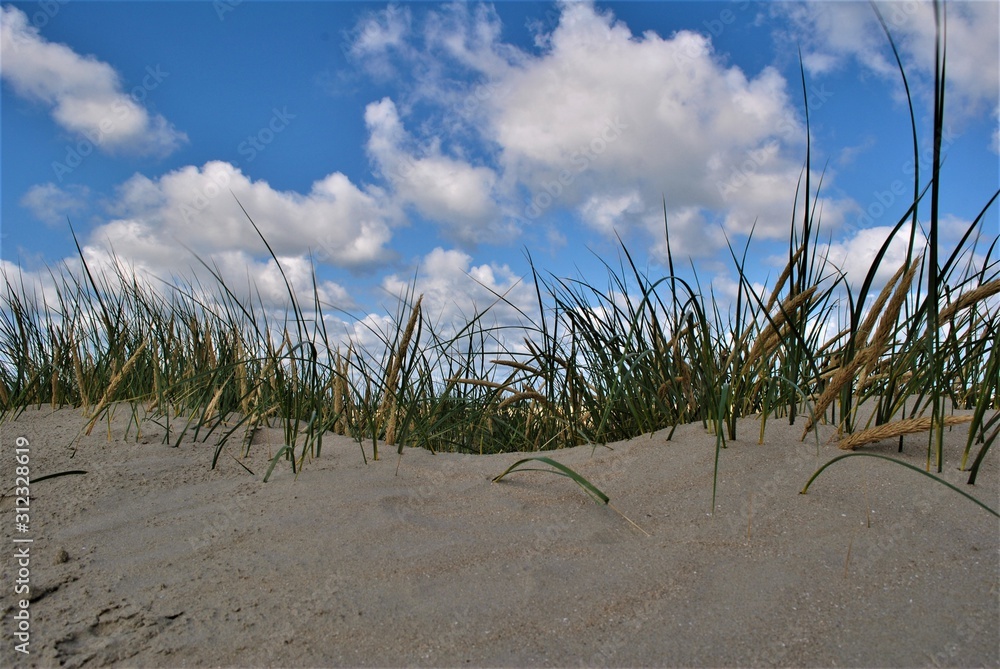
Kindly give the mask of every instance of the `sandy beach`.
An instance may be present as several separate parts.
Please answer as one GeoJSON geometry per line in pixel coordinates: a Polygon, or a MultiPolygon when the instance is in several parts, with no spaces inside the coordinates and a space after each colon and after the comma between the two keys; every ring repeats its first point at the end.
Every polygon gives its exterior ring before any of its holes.
{"type": "MultiPolygon", "coordinates": [[[[287,666],[893,666],[1000,666],[1000,526],[996,517],[949,489],[903,467],[873,458],[850,458],[830,467],[803,496],[799,491],[816,468],[838,454],[830,426],[801,443],[801,425],[769,419],[764,445],[757,444],[759,421],[747,417],[719,459],[718,498],[712,515],[714,437],[697,424],[609,445],[547,453],[582,474],[609,495],[613,508],[596,503],[568,478],[540,472],[516,472],[497,484],[490,481],[523,455],[434,454],[418,448],[380,448],[380,460],[364,462],[358,442],[332,435],[296,479],[284,461],[263,484],[268,458],[282,445],[280,430],[259,431],[245,459],[234,442],[211,470],[215,440],[164,445],[164,428],[146,421],[140,438],[124,406],[85,437],[83,411],[43,407],[0,426],[3,448],[3,666],[287,666]],[[28,443],[32,479],[69,469],[88,472],[32,483],[29,533],[15,532],[14,449],[18,436],[28,443]],[[17,537],[30,537],[30,655],[17,652],[16,621],[17,537]]],[[[958,427],[947,433],[945,477],[996,509],[1000,504],[997,459],[988,457],[975,488],[957,468],[967,432],[958,427]]],[[[912,435],[900,457],[922,466],[926,462],[927,436],[912,435]]],[[[894,440],[865,447],[866,452],[897,454],[894,440]]]]}

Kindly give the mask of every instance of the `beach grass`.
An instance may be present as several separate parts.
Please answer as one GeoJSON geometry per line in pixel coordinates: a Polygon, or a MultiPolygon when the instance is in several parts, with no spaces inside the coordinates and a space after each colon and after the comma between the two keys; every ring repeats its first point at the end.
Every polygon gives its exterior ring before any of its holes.
{"type": "MultiPolygon", "coordinates": [[[[696,268],[684,275],[676,269],[664,202],[667,272],[654,278],[641,269],[623,242],[616,263],[605,262],[606,277],[551,277],[530,262],[536,303],[532,312],[498,294],[495,301],[518,312],[519,324],[497,324],[489,307],[458,324],[433,322],[424,311],[416,280],[400,299],[388,330],[370,324],[366,338],[334,336],[327,328],[332,307],[322,302],[314,275],[311,295],[303,299],[284,274],[289,309],[277,315],[259,295],[241,296],[209,261],[198,259],[214,281],[150,281],[117,256],[104,268],[91,267],[78,242],[78,263],[51,268],[48,290],[4,272],[0,310],[0,413],[8,421],[29,406],[76,407],[84,412],[88,432],[122,406],[129,407],[138,436],[141,415],[159,422],[173,445],[186,435],[214,444],[216,461],[229,446],[246,454],[258,427],[279,425],[285,442],[273,457],[271,469],[283,460],[296,472],[321,453],[324,433],[352,435],[364,460],[382,458],[379,446],[479,453],[552,450],[583,444],[602,444],[697,421],[717,436],[717,450],[736,438],[738,418],[759,415],[762,441],[768,420],[801,421],[804,439],[821,423],[836,425],[843,444],[861,447],[868,437],[900,438],[899,426],[928,434],[927,470],[942,468],[941,435],[954,408],[970,410],[968,443],[958,466],[968,470],[971,484],[1000,431],[1000,266],[996,258],[998,240],[982,223],[1000,192],[986,193],[980,213],[950,249],[943,248],[940,193],[946,61],[940,9],[933,117],[934,135],[930,177],[915,170],[912,203],[893,227],[864,279],[853,284],[826,258],[819,207],[822,179],[814,185],[809,141],[799,187],[793,196],[786,266],[769,285],[756,284],[746,269],[751,240],[730,254],[739,278],[735,302],[723,301],[700,282],[696,268]],[[883,267],[894,239],[907,238],[908,254],[900,267],[883,267]],[[879,288],[877,278],[889,271],[893,276],[879,288]]],[[[909,99],[914,165],[920,164],[913,99],[909,99]]],[[[282,265],[248,212],[244,213],[280,270],[282,265]]]]}

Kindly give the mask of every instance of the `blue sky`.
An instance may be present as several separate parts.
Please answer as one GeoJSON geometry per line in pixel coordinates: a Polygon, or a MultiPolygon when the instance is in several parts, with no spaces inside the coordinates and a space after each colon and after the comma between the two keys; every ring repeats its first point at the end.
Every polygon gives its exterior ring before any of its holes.
{"type": "MultiPolygon", "coordinates": [[[[495,3],[97,2],[3,3],[0,169],[4,271],[45,283],[48,266],[78,261],[66,219],[72,220],[89,263],[99,266],[114,254],[155,277],[191,276],[199,271],[193,252],[215,264],[237,289],[252,278],[264,301],[280,304],[284,286],[230,190],[260,226],[298,288],[306,288],[314,265],[324,301],[359,318],[382,313],[415,277],[430,313],[445,321],[488,305],[493,291],[530,306],[527,253],[545,272],[606,282],[601,257],[617,264],[619,236],[652,276],[665,272],[662,199],[666,200],[675,260],[691,259],[702,281],[724,299],[736,286],[725,240],[741,248],[755,223],[750,270],[757,281],[780,272],[805,152],[805,127],[798,52],[803,53],[812,124],[814,185],[823,171],[822,226],[832,259],[852,277],[863,273],[887,230],[907,208],[913,174],[909,120],[894,59],[868,2],[495,3]]],[[[948,3],[947,161],[943,187],[944,237],[958,237],[998,187],[998,5],[994,2],[948,3]]],[[[928,151],[934,27],[931,6],[923,1],[879,4],[897,40],[914,92],[923,149],[928,151]]],[[[996,207],[982,226],[987,237],[1000,234],[996,207]]]]}

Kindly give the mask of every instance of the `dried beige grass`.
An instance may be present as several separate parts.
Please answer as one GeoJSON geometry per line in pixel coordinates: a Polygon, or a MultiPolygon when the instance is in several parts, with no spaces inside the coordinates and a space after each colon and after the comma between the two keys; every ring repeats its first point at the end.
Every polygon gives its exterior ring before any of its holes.
{"type": "Polygon", "coordinates": [[[868,337],[875,325],[879,315],[889,298],[896,283],[906,270],[906,263],[904,262],[885,285],[873,304],[863,322],[856,333],[855,340],[862,348],[868,341],[868,337]]]}
{"type": "Polygon", "coordinates": [[[251,393],[249,385],[248,375],[246,361],[246,353],[241,341],[238,337],[235,343],[236,345],[238,362],[235,371],[240,399],[240,410],[245,415],[250,414],[250,397],[251,393]]]}
{"type": "Polygon", "coordinates": [[[400,370],[417,322],[420,317],[423,294],[421,294],[415,303],[405,329],[398,348],[390,360],[389,368],[386,379],[385,392],[379,411],[380,416],[387,416],[387,424],[385,441],[387,445],[394,445],[396,440],[397,416],[395,397],[395,391],[400,370]]]}
{"type": "Polygon", "coordinates": [[[60,348],[58,342],[53,343],[53,348],[52,361],[53,359],[51,382],[51,409],[57,409],[58,393],[59,371],[58,363],[60,356],[60,348]]]}
{"type": "Polygon", "coordinates": [[[71,345],[71,354],[74,370],[74,374],[82,403],[85,411],[89,413],[89,394],[86,387],[80,356],[76,344],[71,345]]]}
{"type": "Polygon", "coordinates": [[[939,314],[938,321],[939,326],[950,320],[958,312],[971,306],[1000,292],[1000,279],[996,279],[960,296],[959,299],[945,307],[939,314]]]}
{"type": "Polygon", "coordinates": [[[905,302],[915,275],[919,267],[919,261],[914,261],[907,270],[903,278],[896,287],[892,297],[881,318],[870,345],[876,356],[880,354],[886,349],[888,342],[896,328],[899,315],[902,307],[905,302]]]}
{"type": "Polygon", "coordinates": [[[764,308],[764,312],[769,312],[771,308],[776,302],[777,298],[783,287],[785,282],[789,277],[794,266],[806,249],[806,241],[803,241],[783,270],[776,281],[775,286],[764,308]]]}
{"type": "Polygon", "coordinates": [[[446,379],[446,382],[450,384],[463,384],[481,386],[501,390],[507,390],[512,392],[506,384],[488,380],[468,377],[454,377],[446,379]]]}
{"type": "Polygon", "coordinates": [[[759,360],[766,359],[777,347],[787,332],[785,326],[787,319],[787,315],[793,312],[811,299],[815,292],[817,287],[813,286],[801,293],[788,297],[769,321],[758,336],[750,350],[743,368],[743,374],[759,360]]]}
{"type": "Polygon", "coordinates": [[[344,372],[347,372],[338,346],[335,354],[334,361],[334,373],[332,381],[333,387],[333,409],[336,419],[334,430],[336,434],[346,435],[346,422],[344,413],[345,403],[345,377],[344,372]]]}
{"type": "Polygon", "coordinates": [[[206,321],[205,328],[205,335],[203,345],[206,352],[205,357],[209,369],[214,369],[218,367],[216,352],[211,329],[208,323],[206,321]]]}
{"type": "Polygon", "coordinates": [[[529,399],[535,400],[547,405],[548,403],[547,399],[541,394],[534,390],[528,390],[524,391],[518,392],[506,398],[496,406],[498,410],[503,408],[518,401],[529,399]]]}
{"type": "Polygon", "coordinates": [[[533,374],[537,376],[541,376],[541,371],[527,364],[516,361],[510,360],[495,359],[490,361],[491,364],[495,364],[510,367],[533,374]]]}
{"type": "MultiPolygon", "coordinates": [[[[814,426],[816,417],[822,416],[844,386],[854,379],[858,371],[864,369],[859,385],[863,387],[868,376],[885,350],[895,329],[899,313],[904,303],[914,276],[919,266],[919,261],[914,261],[906,271],[904,278],[896,285],[900,273],[900,269],[883,289],[875,304],[884,304],[891,288],[895,287],[892,297],[883,313],[871,343],[858,351],[850,361],[838,368],[824,391],[816,401],[812,414],[807,420],[802,436],[802,440],[814,426]]],[[[864,325],[874,322],[871,312],[864,325]]],[[[873,306],[872,313],[878,313],[873,306]]]]}
{"type": "Polygon", "coordinates": [[[107,406],[118,387],[137,362],[139,357],[145,349],[148,343],[146,338],[125,363],[122,368],[111,380],[104,394],[98,404],[95,408],[91,418],[85,429],[85,434],[89,436],[93,428],[101,414],[107,406]]]}
{"type": "Polygon", "coordinates": [[[213,418],[222,395],[226,386],[225,382],[218,387],[204,413],[205,420],[209,420],[213,418]]]}
{"type": "Polygon", "coordinates": [[[836,397],[842,387],[852,379],[864,361],[860,356],[856,356],[848,365],[838,368],[824,391],[815,402],[811,416],[807,420],[802,436],[803,441],[815,424],[814,418],[822,415],[836,397]]]}
{"type": "MultiPolygon", "coordinates": [[[[853,450],[863,445],[910,434],[929,431],[933,426],[932,417],[919,417],[891,422],[861,431],[838,441],[838,447],[843,450],[853,450]]],[[[973,416],[945,416],[943,426],[948,427],[973,421],[973,416]]]]}
{"type": "Polygon", "coordinates": [[[905,275],[896,287],[893,295],[879,321],[878,327],[869,346],[858,354],[863,358],[862,363],[864,370],[859,382],[859,386],[864,386],[868,377],[875,368],[878,360],[887,349],[893,334],[896,330],[899,314],[906,299],[919,265],[919,261],[914,261],[907,270],[905,275]]]}

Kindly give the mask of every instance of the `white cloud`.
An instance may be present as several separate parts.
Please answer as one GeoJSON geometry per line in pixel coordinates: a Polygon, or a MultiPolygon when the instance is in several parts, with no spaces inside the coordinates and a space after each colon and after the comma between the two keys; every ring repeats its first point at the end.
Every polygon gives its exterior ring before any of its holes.
{"type": "Polygon", "coordinates": [[[494,323],[515,324],[520,318],[516,307],[530,312],[534,299],[533,285],[525,282],[506,265],[488,264],[473,265],[471,256],[461,251],[437,247],[421,259],[415,281],[394,273],[383,280],[383,288],[392,296],[404,296],[411,292],[415,295],[423,295],[422,311],[440,335],[467,324],[473,316],[490,308],[490,315],[484,324],[494,323]],[[498,300],[498,296],[504,296],[504,300],[498,300]]]}
{"type": "Polygon", "coordinates": [[[996,125],[993,132],[991,148],[994,153],[1000,154],[1000,105],[994,111],[993,115],[996,125]]]}
{"type": "MultiPolygon", "coordinates": [[[[758,237],[784,237],[801,168],[803,128],[782,76],[771,67],[750,76],[717,56],[708,37],[684,30],[666,38],[650,33],[636,35],[609,11],[599,11],[589,3],[560,4],[559,24],[542,40],[540,53],[526,53],[502,42],[499,20],[491,8],[456,6],[429,13],[419,51],[411,45],[391,47],[413,58],[412,91],[402,99],[421,102],[441,112],[426,125],[404,132],[395,105],[385,100],[368,106],[369,151],[401,197],[426,216],[442,220],[450,239],[464,241],[498,240],[493,227],[483,221],[495,221],[498,208],[506,213],[505,233],[542,224],[559,209],[573,210],[583,223],[602,233],[662,230],[661,199],[665,194],[670,210],[722,223],[730,233],[745,233],[756,219],[758,237]],[[459,78],[448,67],[456,67],[472,74],[459,78]],[[476,150],[482,157],[478,163],[465,157],[476,150]],[[397,179],[403,167],[411,179],[397,179]],[[438,194],[426,192],[436,183],[438,194]]],[[[720,244],[722,235],[692,230],[693,238],[676,240],[678,246],[712,252],[700,244],[708,239],[720,244]]],[[[662,235],[653,233],[652,248],[662,247],[662,235]]]]}
{"type": "MultiPolygon", "coordinates": [[[[861,66],[900,85],[898,68],[885,35],[872,8],[866,3],[844,2],[773,3],[772,8],[777,15],[789,18],[796,35],[806,40],[804,63],[813,74],[821,74],[842,67],[851,57],[861,66]]],[[[995,2],[952,1],[941,4],[946,8],[948,105],[957,115],[974,114],[996,104],[1000,82],[1000,6],[995,2]]],[[[933,80],[935,45],[935,22],[932,2],[879,2],[878,6],[898,48],[911,85],[923,81],[923,94],[929,97],[929,85],[933,80]]]]}
{"type": "MultiPolygon", "coordinates": [[[[253,181],[227,162],[212,161],[201,167],[187,166],[153,179],[137,174],[123,184],[105,205],[110,216],[82,239],[85,256],[97,271],[113,270],[114,258],[126,259],[140,273],[169,281],[197,279],[214,284],[198,257],[218,272],[228,286],[244,298],[261,298],[267,306],[279,306],[287,303],[287,291],[279,270],[241,208],[241,202],[279,259],[282,268],[292,284],[297,298],[310,305],[313,297],[312,272],[314,266],[333,266],[356,271],[372,271],[395,257],[387,248],[398,213],[385,206],[386,196],[377,189],[361,190],[342,174],[336,172],[314,183],[307,194],[274,190],[265,181],[253,181]]],[[[320,281],[317,288],[320,299],[339,308],[353,308],[355,301],[341,285],[330,281],[320,281]]],[[[43,217],[50,213],[43,202],[46,196],[73,204],[72,193],[47,185],[34,188],[26,198],[43,217]]]]}
{"type": "MultiPolygon", "coordinates": [[[[681,220],[721,220],[728,233],[747,233],[755,220],[757,237],[786,237],[796,184],[801,173],[801,143],[805,133],[781,75],[768,66],[751,78],[738,68],[724,65],[706,36],[683,30],[666,39],[650,32],[637,37],[624,24],[584,3],[564,4],[561,18],[542,55],[509,70],[501,86],[510,93],[488,100],[492,138],[500,147],[505,174],[528,188],[532,202],[522,210],[529,219],[553,205],[578,209],[590,223],[603,230],[636,227],[662,231],[661,197],[665,196],[672,215],[681,220]],[[626,197],[627,205],[614,212],[614,204],[626,197]]],[[[721,243],[721,235],[691,228],[692,237],[672,239],[679,247],[711,252],[702,242],[721,243]]],[[[662,247],[662,235],[654,233],[653,248],[662,247]]]]}
{"type": "Polygon", "coordinates": [[[407,41],[411,32],[412,16],[408,7],[400,7],[396,5],[389,5],[386,9],[369,13],[346,35],[347,43],[346,53],[363,64],[368,73],[381,79],[387,79],[397,73],[391,57],[394,51],[410,51],[407,41]]]}
{"type": "Polygon", "coordinates": [[[632,215],[643,212],[644,208],[641,196],[637,190],[631,189],[618,195],[592,196],[581,205],[580,210],[584,220],[594,228],[609,236],[615,233],[617,224],[627,215],[632,215]]]}
{"type": "Polygon", "coordinates": [[[68,217],[87,209],[90,192],[86,186],[72,185],[63,188],[51,183],[36,185],[29,189],[20,201],[36,218],[51,227],[55,227],[65,225],[68,217]]]}
{"type": "MultiPolygon", "coordinates": [[[[151,115],[139,102],[136,95],[125,92],[119,75],[112,66],[91,56],[81,56],[65,45],[48,42],[40,34],[37,28],[29,24],[26,14],[11,5],[3,7],[0,28],[0,75],[20,97],[50,107],[53,121],[78,138],[85,138],[100,150],[109,153],[166,156],[187,141],[187,137],[160,115],[151,115]]],[[[148,67],[139,87],[144,95],[159,85],[168,74],[156,65],[148,67]]]]}
{"type": "Polygon", "coordinates": [[[497,241],[510,237],[513,230],[503,221],[495,190],[497,177],[493,170],[484,166],[477,166],[442,154],[439,145],[434,143],[422,148],[407,149],[414,143],[403,128],[396,106],[387,97],[379,102],[369,104],[364,117],[369,130],[368,151],[382,175],[392,187],[401,204],[414,206],[421,215],[439,225],[447,238],[465,244],[474,244],[486,241],[497,241]]]}
{"type": "MultiPolygon", "coordinates": [[[[874,262],[876,254],[885,242],[893,227],[890,226],[878,226],[859,230],[850,238],[828,245],[821,245],[817,252],[820,257],[826,255],[829,262],[846,276],[848,283],[858,289],[861,285],[874,262]]],[[[904,228],[894,237],[880,263],[873,280],[871,293],[877,294],[886,283],[905,261],[909,242],[909,232],[904,228]]],[[[920,232],[914,244],[914,254],[919,257],[922,253],[925,241],[920,232]]]]}
{"type": "Polygon", "coordinates": [[[276,253],[281,256],[303,256],[312,250],[320,261],[342,267],[361,269],[376,266],[391,257],[386,247],[391,238],[391,223],[395,213],[382,208],[383,194],[376,189],[362,191],[343,174],[334,173],[314,183],[307,194],[274,190],[265,181],[252,181],[237,168],[226,162],[210,161],[201,168],[189,166],[170,172],[154,180],[138,174],[120,186],[112,211],[119,218],[94,231],[96,239],[105,236],[112,227],[116,234],[108,235],[117,250],[126,248],[142,257],[163,245],[177,247],[176,240],[198,252],[209,254],[237,250],[256,255],[266,251],[239,205],[243,205],[276,253]]]}

